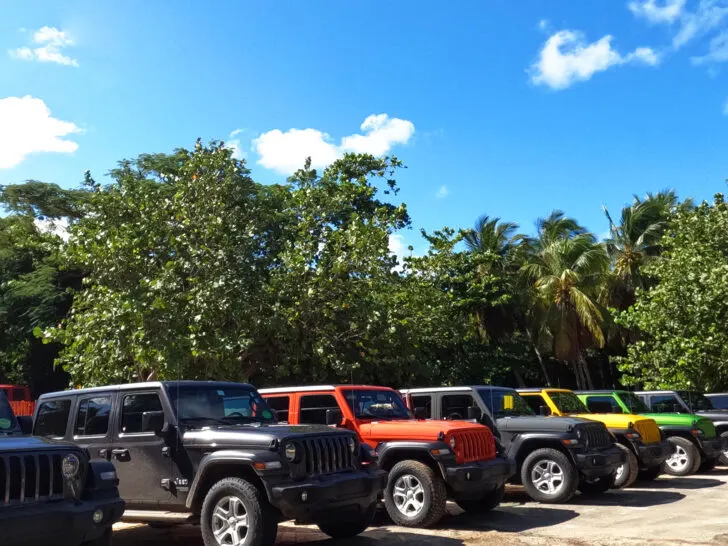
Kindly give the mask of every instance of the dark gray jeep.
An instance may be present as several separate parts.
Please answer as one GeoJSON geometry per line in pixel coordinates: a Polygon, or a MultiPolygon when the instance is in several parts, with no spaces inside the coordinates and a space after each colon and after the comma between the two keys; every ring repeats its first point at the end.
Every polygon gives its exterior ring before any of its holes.
{"type": "Polygon", "coordinates": [[[89,462],[88,454],[82,449],[72,444],[24,436],[4,394],[0,390],[0,532],[2,536],[0,543],[12,545],[31,544],[59,544],[59,536],[65,546],[104,546],[112,543],[112,526],[121,516],[124,505],[118,494],[117,479],[113,465],[108,462],[89,462]]]}
{"type": "Polygon", "coordinates": [[[315,524],[332,537],[357,536],[371,524],[387,474],[378,468],[376,452],[359,443],[353,433],[324,426],[294,426],[277,424],[275,414],[252,386],[242,383],[181,381],[133,384],[62,392],[41,396],[36,407],[34,430],[36,435],[66,438],[89,450],[94,458],[114,461],[120,480],[121,495],[128,505],[123,520],[163,526],[179,523],[199,523],[206,546],[252,546],[274,544],[279,520],[286,519],[315,524]]]}

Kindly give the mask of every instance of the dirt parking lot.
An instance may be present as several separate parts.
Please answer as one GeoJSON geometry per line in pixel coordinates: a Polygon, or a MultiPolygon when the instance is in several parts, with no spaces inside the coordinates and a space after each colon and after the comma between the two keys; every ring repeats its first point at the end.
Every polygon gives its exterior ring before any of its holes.
{"type": "MultiPolygon", "coordinates": [[[[717,469],[711,473],[683,478],[663,478],[647,484],[639,483],[634,487],[593,498],[575,497],[571,504],[550,506],[531,503],[521,489],[516,487],[508,490],[504,504],[487,516],[477,518],[463,514],[455,505],[450,505],[450,515],[434,530],[413,530],[392,526],[384,519],[361,537],[346,541],[330,540],[315,528],[284,524],[280,527],[278,545],[306,544],[312,546],[336,546],[346,544],[362,546],[413,543],[441,546],[474,545],[558,545],[579,546],[583,545],[624,546],[653,545],[728,545],[728,469],[717,469]]],[[[115,546],[202,546],[199,530],[193,527],[184,527],[168,530],[154,530],[145,526],[120,525],[116,527],[115,546]]]]}

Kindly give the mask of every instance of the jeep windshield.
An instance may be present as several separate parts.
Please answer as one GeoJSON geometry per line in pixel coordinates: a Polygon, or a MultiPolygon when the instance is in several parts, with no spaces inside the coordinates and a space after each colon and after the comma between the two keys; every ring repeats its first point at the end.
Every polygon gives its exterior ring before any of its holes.
{"type": "Polygon", "coordinates": [[[638,396],[631,392],[621,392],[617,394],[621,400],[629,409],[629,413],[634,414],[639,414],[650,413],[649,409],[646,405],[638,396]]]}
{"type": "Polygon", "coordinates": [[[173,385],[167,387],[168,395],[180,425],[193,428],[214,425],[232,425],[250,423],[275,423],[274,413],[256,391],[249,387],[241,386],[173,385]]]}
{"type": "Polygon", "coordinates": [[[390,420],[410,419],[411,416],[402,399],[397,392],[389,390],[367,389],[346,389],[342,391],[348,404],[357,419],[367,419],[390,420]]]}
{"type": "Polygon", "coordinates": [[[561,414],[573,414],[590,413],[587,408],[574,392],[565,392],[553,391],[548,393],[552,401],[561,414]]]}
{"type": "Polygon", "coordinates": [[[678,391],[678,394],[684,402],[693,412],[704,411],[710,411],[715,409],[711,400],[702,394],[691,391],[678,391]]]}
{"type": "Polygon", "coordinates": [[[4,393],[0,390],[0,435],[5,435],[17,433],[19,432],[19,428],[16,419],[8,401],[4,393]]]}
{"type": "Polygon", "coordinates": [[[524,398],[523,398],[515,391],[499,389],[477,389],[480,397],[487,407],[494,419],[505,417],[532,416],[534,413],[524,398]]]}

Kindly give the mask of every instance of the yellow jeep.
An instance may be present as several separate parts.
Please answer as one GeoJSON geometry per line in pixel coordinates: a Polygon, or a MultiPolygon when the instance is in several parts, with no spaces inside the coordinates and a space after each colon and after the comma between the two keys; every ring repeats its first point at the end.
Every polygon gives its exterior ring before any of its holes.
{"type": "Polygon", "coordinates": [[[619,446],[626,453],[626,462],[616,471],[614,488],[622,488],[631,485],[639,476],[650,480],[654,479],[661,473],[662,463],[672,454],[673,448],[664,438],[655,420],[640,415],[610,413],[611,408],[602,409],[597,405],[588,409],[574,392],[567,389],[545,388],[543,389],[519,389],[518,391],[535,411],[543,415],[574,416],[602,422],[616,438],[619,446]]]}

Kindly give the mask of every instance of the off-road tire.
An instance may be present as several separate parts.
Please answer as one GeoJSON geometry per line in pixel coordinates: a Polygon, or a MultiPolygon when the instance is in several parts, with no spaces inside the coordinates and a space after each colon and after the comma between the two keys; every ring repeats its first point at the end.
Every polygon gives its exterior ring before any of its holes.
{"type": "Polygon", "coordinates": [[[591,481],[585,479],[580,482],[578,489],[584,495],[597,495],[602,494],[613,488],[615,483],[616,473],[613,473],[606,476],[602,476],[591,481]]]}
{"type": "MultiPolygon", "coordinates": [[[[728,466],[728,451],[724,451],[720,457],[719,460],[719,464],[722,466],[728,466]]],[[[728,438],[728,431],[725,431],[720,434],[721,439],[722,438],[728,438]]]]}
{"type": "Polygon", "coordinates": [[[277,534],[277,520],[272,510],[257,488],[249,482],[240,478],[224,478],[213,485],[209,490],[203,502],[200,521],[202,536],[205,546],[217,546],[217,542],[213,534],[212,523],[213,511],[218,501],[226,497],[235,497],[241,501],[248,517],[248,529],[246,537],[243,543],[244,546],[272,546],[275,542],[277,534]]]}
{"type": "Polygon", "coordinates": [[[699,467],[699,472],[708,472],[713,470],[717,465],[719,461],[720,457],[715,457],[711,458],[704,458],[701,463],[699,467]]]}
{"type": "Polygon", "coordinates": [[[360,534],[373,524],[376,515],[377,503],[375,502],[368,507],[363,513],[353,515],[349,513],[340,515],[335,512],[331,513],[332,519],[325,521],[318,522],[317,526],[324,533],[335,539],[351,538],[360,534]]]}
{"type": "Polygon", "coordinates": [[[387,485],[385,491],[385,505],[387,512],[394,523],[401,526],[410,527],[428,527],[434,525],[444,516],[446,509],[447,491],[442,479],[432,468],[421,462],[413,460],[406,460],[398,463],[390,470],[387,485]],[[401,512],[394,503],[394,489],[398,479],[406,475],[414,476],[422,486],[424,494],[424,507],[415,517],[409,517],[401,512]]]}
{"type": "Polygon", "coordinates": [[[88,541],[82,543],[81,546],[111,546],[113,541],[113,531],[110,527],[101,536],[96,539],[88,541]]]}
{"type": "Polygon", "coordinates": [[[701,463],[701,456],[699,450],[691,440],[677,436],[671,436],[667,440],[674,445],[676,449],[679,447],[683,449],[687,457],[688,461],[683,469],[679,470],[673,469],[667,462],[663,463],[663,471],[667,474],[678,476],[685,476],[693,474],[697,472],[701,463]]]}
{"type": "Polygon", "coordinates": [[[579,484],[579,474],[573,463],[566,454],[556,449],[548,448],[543,448],[535,451],[528,455],[521,466],[521,480],[524,487],[529,496],[538,502],[547,503],[563,503],[569,500],[575,493],[579,484]],[[563,483],[555,494],[550,494],[540,490],[536,487],[532,481],[531,476],[533,470],[539,463],[544,461],[550,461],[554,462],[562,469],[563,479],[563,483]]]}
{"type": "Polygon", "coordinates": [[[638,480],[643,481],[653,481],[663,474],[663,470],[662,465],[659,465],[647,468],[640,471],[638,475],[638,480]]]}
{"type": "Polygon", "coordinates": [[[460,500],[456,501],[459,507],[468,513],[481,514],[487,513],[497,507],[501,503],[504,496],[505,486],[503,485],[489,491],[479,500],[460,500]]]}
{"type": "Polygon", "coordinates": [[[622,489],[630,486],[637,480],[639,472],[639,462],[637,457],[633,450],[628,447],[621,444],[616,445],[626,454],[626,460],[623,465],[623,471],[619,474],[616,475],[614,486],[615,489],[622,489]]]}

